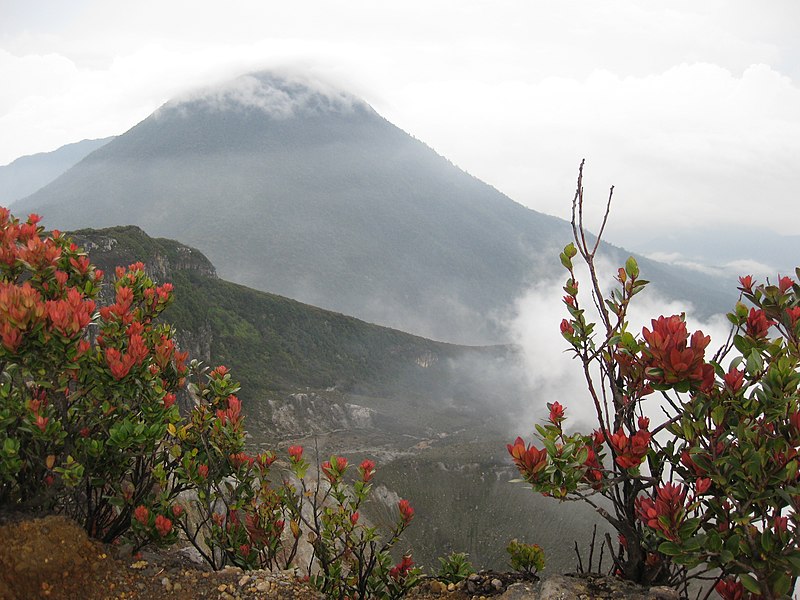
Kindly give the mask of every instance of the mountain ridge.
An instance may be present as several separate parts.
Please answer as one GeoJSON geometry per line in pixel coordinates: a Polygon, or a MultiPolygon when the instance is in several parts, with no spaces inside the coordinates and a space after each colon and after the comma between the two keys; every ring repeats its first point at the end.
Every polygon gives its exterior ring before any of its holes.
{"type": "MultiPolygon", "coordinates": [[[[215,99],[224,92],[209,92],[214,100],[210,105],[198,94],[166,105],[18,205],[43,214],[47,226],[68,229],[135,223],[154,235],[178,239],[204,251],[226,279],[430,338],[473,344],[504,342],[506,333],[498,323],[527,288],[546,277],[561,276],[556,255],[573,236],[568,222],[526,208],[469,174],[384,119],[364,102],[322,102],[309,87],[297,109],[275,117],[254,106],[239,103],[233,109],[215,99]]],[[[720,307],[730,304],[698,275],[654,266],[662,277],[652,277],[667,293],[701,291],[720,307]]],[[[253,80],[292,98],[300,85],[266,73],[238,79],[223,89],[253,89],[253,80]]],[[[603,246],[614,257],[622,252],[603,246]]]]}

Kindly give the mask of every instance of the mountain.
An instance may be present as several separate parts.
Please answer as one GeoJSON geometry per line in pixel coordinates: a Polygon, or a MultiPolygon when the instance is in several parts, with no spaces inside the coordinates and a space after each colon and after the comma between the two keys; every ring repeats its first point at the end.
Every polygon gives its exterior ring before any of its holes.
{"type": "MultiPolygon", "coordinates": [[[[162,316],[175,326],[182,347],[209,366],[226,363],[242,383],[241,393],[251,449],[272,449],[299,441],[325,458],[334,451],[356,461],[368,457],[378,462],[377,500],[364,509],[378,522],[400,497],[411,498],[419,515],[406,537],[418,562],[438,568],[436,558],[454,550],[469,552],[473,564],[502,569],[508,561],[503,548],[513,536],[542,545],[548,553],[548,565],[566,570],[574,567],[573,540],[585,541],[596,517],[584,506],[569,510],[508,481],[517,476],[505,451],[510,421],[521,406],[531,404],[514,347],[466,347],[436,342],[227,282],[217,277],[214,265],[196,249],[171,240],[151,238],[136,226],[98,230],[82,230],[68,234],[88,252],[93,263],[108,272],[141,259],[152,278],[173,283],[175,300],[162,316]]],[[[104,286],[102,294],[114,294],[110,286],[104,286]]]]}
{"type": "Polygon", "coordinates": [[[697,269],[707,272],[728,272],[734,275],[751,274],[760,278],[769,277],[774,281],[777,274],[792,274],[797,265],[800,254],[800,235],[779,235],[768,229],[755,226],[725,226],[727,227],[697,229],[693,228],[664,232],[659,235],[644,236],[629,242],[643,253],[676,263],[691,264],[697,269]]]}
{"type": "Polygon", "coordinates": [[[108,143],[113,137],[109,138],[86,140],[65,145],[53,151],[40,153],[21,157],[4,166],[0,166],[0,205],[7,206],[19,199],[27,196],[48,184],[77,163],[90,153],[108,143]]]}
{"type": "MultiPolygon", "coordinates": [[[[528,286],[555,274],[562,276],[556,253],[572,238],[568,222],[523,207],[490,186],[464,172],[423,144],[382,118],[365,101],[318,83],[261,72],[169,102],[135,127],[94,152],[56,180],[19,203],[16,211],[34,211],[44,215],[47,226],[65,229],[134,223],[152,234],[178,239],[205,252],[225,279],[436,339],[467,343],[484,343],[504,340],[493,319],[506,313],[528,286]]],[[[715,308],[730,306],[700,274],[651,264],[644,271],[672,298],[679,293],[715,308]]],[[[606,246],[610,255],[626,257],[606,246]]]]}

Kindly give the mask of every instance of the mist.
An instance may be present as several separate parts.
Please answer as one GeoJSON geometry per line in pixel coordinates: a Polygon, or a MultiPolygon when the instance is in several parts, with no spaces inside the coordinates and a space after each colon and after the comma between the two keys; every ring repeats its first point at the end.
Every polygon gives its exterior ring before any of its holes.
{"type": "MultiPolygon", "coordinates": [[[[563,279],[546,279],[531,287],[515,301],[514,314],[505,323],[510,337],[520,349],[526,384],[530,387],[531,402],[520,406],[518,416],[509,423],[515,435],[529,436],[535,423],[545,421],[548,415],[546,403],[558,401],[567,408],[568,428],[588,432],[597,426],[594,405],[587,389],[581,363],[571,354],[568,342],[562,337],[559,326],[563,318],[570,318],[562,299],[564,295],[563,287],[568,275],[565,270],[563,279]]],[[[697,317],[691,300],[667,300],[652,289],[646,288],[632,299],[628,314],[629,332],[640,336],[643,327],[651,328],[651,320],[663,315],[685,314],[689,334],[698,329],[711,336],[711,342],[705,354],[710,357],[718,346],[726,342],[730,324],[722,313],[703,319],[697,317]]],[[[589,273],[584,264],[575,268],[580,287],[578,298],[590,321],[598,322],[598,315],[589,295],[589,273]]],[[[607,297],[614,285],[613,275],[621,265],[600,256],[596,263],[602,289],[607,297]]],[[[664,416],[660,396],[653,394],[645,399],[642,406],[644,413],[656,422],[664,416]]],[[[594,373],[594,381],[599,382],[599,373],[594,373]]],[[[649,279],[644,271],[639,277],[649,279]]]]}

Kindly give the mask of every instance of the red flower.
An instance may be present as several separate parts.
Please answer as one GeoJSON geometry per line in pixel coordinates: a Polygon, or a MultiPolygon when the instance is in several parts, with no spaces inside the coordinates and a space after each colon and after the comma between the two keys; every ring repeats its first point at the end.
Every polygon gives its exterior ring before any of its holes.
{"type": "Polygon", "coordinates": [[[143,505],[139,505],[134,511],[134,518],[143,525],[147,525],[149,518],[149,512],[147,508],[143,505]]]}
{"type": "Polygon", "coordinates": [[[745,594],[744,588],[741,582],[739,582],[731,578],[727,578],[718,582],[715,587],[715,591],[720,595],[723,600],[744,600],[745,594]]]}
{"type": "Polygon", "coordinates": [[[197,467],[198,474],[202,479],[206,479],[208,476],[209,469],[208,465],[202,464],[197,467]]]}
{"type": "Polygon", "coordinates": [[[291,462],[299,462],[302,458],[303,452],[304,450],[302,446],[298,445],[293,445],[288,448],[288,452],[291,462]]]}
{"type": "Polygon", "coordinates": [[[584,481],[588,482],[596,489],[598,489],[603,477],[602,466],[597,459],[597,455],[594,449],[586,446],[587,454],[587,458],[583,465],[588,468],[587,469],[584,474],[584,481]]]}
{"type": "Polygon", "coordinates": [[[756,340],[765,339],[768,333],[769,327],[775,324],[775,322],[766,318],[765,314],[761,309],[751,308],[746,321],[746,331],[747,335],[756,340]]]}
{"type": "Polygon", "coordinates": [[[173,515],[175,518],[179,518],[183,514],[184,510],[183,506],[179,504],[176,504],[172,506],[172,511],[173,515]]]}
{"type": "Polygon", "coordinates": [[[538,474],[546,465],[547,457],[547,453],[545,449],[539,450],[531,444],[526,448],[524,441],[521,437],[517,437],[513,445],[508,443],[507,449],[519,471],[530,481],[535,479],[538,474]]]}
{"type": "Polygon", "coordinates": [[[699,496],[704,495],[709,489],[712,483],[711,479],[707,478],[701,478],[696,479],[695,484],[696,494],[699,496]]]}
{"type": "Polygon", "coordinates": [[[165,407],[166,408],[170,408],[175,403],[176,399],[176,395],[173,393],[166,393],[163,399],[163,403],[165,407]]]}
{"type": "Polygon", "coordinates": [[[348,466],[347,459],[343,457],[331,456],[331,460],[323,463],[321,467],[322,471],[332,484],[339,481],[347,467],[348,466]]]}
{"type": "Polygon", "coordinates": [[[155,521],[155,527],[159,534],[163,537],[168,535],[172,528],[172,521],[168,518],[161,515],[157,515],[155,521]]]}
{"type": "Polygon", "coordinates": [[[653,331],[643,328],[642,333],[645,343],[646,375],[653,383],[672,385],[688,381],[699,385],[701,389],[709,389],[713,382],[713,367],[704,363],[704,352],[711,339],[698,330],[689,338],[685,323],[679,315],[667,317],[662,316],[651,321],[653,331]]]}
{"type": "Polygon", "coordinates": [[[228,375],[229,370],[226,366],[221,365],[212,370],[209,376],[213,379],[222,379],[227,373],[228,375]]]}
{"type": "Polygon", "coordinates": [[[406,577],[412,568],[414,563],[410,556],[405,555],[398,564],[390,569],[389,574],[392,579],[396,581],[403,579],[406,577]]]}
{"type": "Polygon", "coordinates": [[[684,504],[687,492],[686,488],[679,484],[667,483],[656,489],[656,499],[642,498],[637,498],[636,503],[637,516],[650,528],[660,532],[667,539],[674,542],[679,541],[679,530],[685,518],[684,504]]]}
{"type": "Polygon", "coordinates": [[[746,275],[748,276],[743,276],[739,277],[739,279],[741,286],[739,289],[743,291],[748,293],[752,293],[753,279],[751,275],[746,275]]]}
{"type": "Polygon", "coordinates": [[[773,526],[775,531],[779,536],[784,533],[788,531],[788,518],[783,516],[775,516],[773,526]]]}
{"type": "Polygon", "coordinates": [[[36,414],[35,424],[40,430],[44,432],[46,428],[47,424],[49,420],[49,417],[44,417],[38,414],[36,414]]]}
{"type": "Polygon", "coordinates": [[[350,517],[350,522],[354,527],[357,523],[359,519],[359,514],[356,510],[356,512],[352,513],[350,517]]]}
{"type": "Polygon", "coordinates": [[[781,293],[786,293],[786,291],[792,287],[794,283],[792,279],[789,276],[779,277],[779,283],[778,285],[781,293]]]}
{"type": "Polygon", "coordinates": [[[550,410],[549,418],[550,422],[554,425],[559,425],[565,418],[564,413],[565,415],[564,407],[557,401],[551,404],[547,404],[550,410]]]}
{"type": "Polygon", "coordinates": [[[649,428],[650,420],[648,417],[642,416],[638,418],[638,426],[640,430],[648,430],[649,428]]]}
{"type": "Polygon", "coordinates": [[[628,437],[620,427],[611,437],[611,445],[616,454],[615,462],[623,469],[627,469],[637,467],[642,463],[648,451],[651,438],[651,434],[647,431],[643,429],[638,430],[633,436],[628,437]]]}
{"type": "Polygon", "coordinates": [[[236,429],[241,420],[241,402],[236,396],[230,395],[227,399],[228,405],[225,410],[217,410],[216,413],[222,424],[224,425],[229,422],[236,429]]]}
{"type": "Polygon", "coordinates": [[[407,525],[412,519],[414,515],[414,509],[410,505],[409,500],[401,499],[398,503],[398,507],[403,523],[407,525]]]}
{"type": "Polygon", "coordinates": [[[231,454],[229,457],[230,462],[234,469],[238,469],[237,470],[246,464],[251,465],[254,463],[255,459],[244,452],[238,452],[240,453],[231,454]]]}
{"type": "Polygon", "coordinates": [[[560,325],[560,331],[564,337],[570,337],[574,335],[574,329],[571,323],[567,319],[563,319],[560,325]]]}
{"type": "Polygon", "coordinates": [[[727,389],[732,393],[738,393],[742,388],[744,381],[744,371],[732,368],[724,375],[724,381],[727,389]]]}
{"type": "Polygon", "coordinates": [[[361,473],[362,481],[366,483],[370,482],[374,476],[376,471],[374,462],[368,459],[364,459],[359,466],[359,472],[361,473]]]}

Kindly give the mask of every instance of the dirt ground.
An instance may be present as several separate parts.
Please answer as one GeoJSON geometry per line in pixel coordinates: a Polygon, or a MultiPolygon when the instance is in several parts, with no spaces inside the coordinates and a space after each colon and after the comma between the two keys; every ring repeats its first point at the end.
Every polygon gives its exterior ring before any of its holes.
{"type": "MultiPolygon", "coordinates": [[[[146,553],[141,557],[123,557],[115,549],[89,539],[81,528],[67,518],[50,516],[42,519],[12,518],[0,526],[0,600],[32,600],[42,598],[54,600],[191,600],[202,599],[225,600],[286,599],[315,600],[323,597],[289,573],[273,573],[262,571],[244,572],[236,568],[211,573],[178,561],[166,554],[146,553]]],[[[500,593],[499,581],[503,581],[503,587],[516,578],[512,574],[485,574],[477,583],[478,587],[487,586],[487,591],[478,589],[468,594],[464,584],[447,589],[447,585],[433,580],[424,582],[407,597],[411,600],[446,598],[450,600],[463,600],[486,597],[500,593]]]]}

